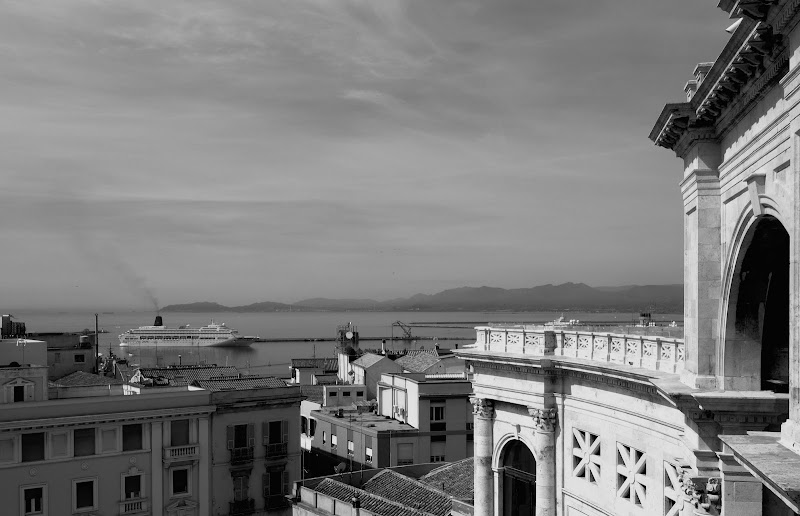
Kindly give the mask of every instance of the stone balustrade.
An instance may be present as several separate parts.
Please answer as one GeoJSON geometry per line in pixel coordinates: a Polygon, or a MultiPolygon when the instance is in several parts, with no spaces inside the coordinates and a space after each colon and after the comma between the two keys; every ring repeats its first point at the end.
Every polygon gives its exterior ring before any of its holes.
{"type": "Polygon", "coordinates": [[[138,499],[134,500],[129,500],[121,501],[119,507],[119,511],[121,515],[131,515],[131,516],[142,513],[148,513],[148,504],[146,499],[138,499]]]}
{"type": "Polygon", "coordinates": [[[482,326],[476,328],[477,336],[475,347],[482,350],[537,356],[554,355],[627,365],[640,368],[676,373],[682,370],[685,356],[683,339],[669,337],[607,333],[591,330],[583,330],[572,327],[564,328],[541,326],[482,326]]]}

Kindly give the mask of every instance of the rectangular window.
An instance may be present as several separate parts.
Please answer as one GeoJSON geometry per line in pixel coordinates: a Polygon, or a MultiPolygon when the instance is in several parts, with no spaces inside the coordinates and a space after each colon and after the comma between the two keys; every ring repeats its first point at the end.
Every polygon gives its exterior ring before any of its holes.
{"type": "MultiPolygon", "coordinates": [[[[284,421],[279,420],[275,421],[270,421],[268,426],[269,430],[269,444],[277,444],[282,443],[287,441],[284,438],[284,434],[288,432],[288,422],[284,426],[284,421]]],[[[285,437],[288,439],[288,436],[285,437]]]]}
{"type": "Polygon", "coordinates": [[[444,462],[446,453],[446,442],[442,441],[431,442],[431,449],[430,462],[444,462]]]}
{"type": "Polygon", "coordinates": [[[234,501],[243,501],[249,498],[248,490],[249,484],[249,476],[244,475],[241,475],[233,477],[234,489],[234,501]]]}
{"type": "Polygon", "coordinates": [[[430,421],[445,421],[445,408],[442,404],[441,406],[430,406],[430,421]]]}
{"type": "Polygon", "coordinates": [[[25,386],[18,385],[13,387],[13,400],[16,404],[16,402],[23,402],[25,399],[25,386]]]}
{"type": "Polygon", "coordinates": [[[332,398],[337,396],[337,392],[333,391],[329,393],[329,397],[331,397],[332,398]]]}
{"type": "Polygon", "coordinates": [[[338,442],[337,435],[333,434],[331,436],[331,445],[332,449],[335,449],[337,446],[338,442]]]}
{"type": "Polygon", "coordinates": [[[98,509],[97,508],[97,493],[96,488],[97,486],[96,479],[82,479],[73,481],[73,512],[84,512],[98,509]]]}
{"type": "Polygon", "coordinates": [[[349,391],[343,391],[342,394],[343,397],[349,397],[351,396],[351,392],[349,391]]]}
{"type": "Polygon", "coordinates": [[[233,425],[233,448],[244,448],[248,447],[248,424],[240,424],[238,425],[233,425]]]}
{"type": "Polygon", "coordinates": [[[143,450],[143,439],[142,424],[127,424],[122,426],[122,443],[123,451],[143,450]]]}
{"type": "Polygon", "coordinates": [[[413,457],[414,459],[413,443],[399,443],[397,446],[397,458],[398,456],[397,465],[403,465],[411,464],[414,462],[413,457]]]}
{"type": "Polygon", "coordinates": [[[44,515],[44,502],[45,490],[44,486],[38,486],[34,487],[22,487],[23,509],[23,513],[25,516],[32,515],[44,515]]]}
{"type": "Polygon", "coordinates": [[[357,397],[364,397],[364,391],[357,391],[356,394],[357,397]]]}
{"type": "Polygon", "coordinates": [[[39,461],[45,458],[45,433],[31,433],[29,434],[23,434],[21,439],[22,443],[22,462],[39,461]]]}
{"type": "Polygon", "coordinates": [[[181,446],[188,445],[190,441],[189,434],[189,422],[188,418],[183,420],[175,420],[170,423],[171,441],[171,446],[181,446]]]}
{"type": "Polygon", "coordinates": [[[188,468],[172,469],[171,481],[172,489],[171,491],[173,496],[180,495],[189,494],[189,472],[188,468]]]}
{"type": "Polygon", "coordinates": [[[354,444],[352,440],[348,440],[347,443],[347,452],[349,456],[353,456],[354,454],[354,444]]]}
{"type": "Polygon", "coordinates": [[[142,497],[142,475],[129,475],[124,477],[124,495],[126,500],[134,499],[142,497]]]}
{"type": "Polygon", "coordinates": [[[369,464],[371,464],[373,460],[373,451],[371,447],[366,447],[365,450],[365,462],[369,464]]]}
{"type": "Polygon", "coordinates": [[[77,429],[73,431],[73,456],[87,456],[95,454],[95,428],[86,428],[84,429],[77,429]]]}
{"type": "Polygon", "coordinates": [[[73,356],[74,362],[75,363],[85,363],[85,355],[83,354],[77,354],[73,356]]]}

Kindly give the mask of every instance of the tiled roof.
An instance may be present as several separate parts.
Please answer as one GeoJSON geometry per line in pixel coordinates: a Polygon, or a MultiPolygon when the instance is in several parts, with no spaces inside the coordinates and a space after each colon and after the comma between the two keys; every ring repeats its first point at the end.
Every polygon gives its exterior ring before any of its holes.
{"type": "Polygon", "coordinates": [[[357,365],[361,367],[366,368],[370,367],[384,358],[384,356],[371,353],[366,353],[356,360],[352,362],[353,365],[357,365]]]}
{"type": "Polygon", "coordinates": [[[284,381],[274,377],[248,377],[232,378],[216,378],[200,380],[194,380],[190,385],[212,391],[235,390],[245,390],[257,388],[273,388],[286,387],[287,385],[284,381]]]}
{"type": "Polygon", "coordinates": [[[315,368],[330,372],[338,371],[338,358],[302,358],[300,359],[291,359],[291,368],[315,368]]]}
{"type": "Polygon", "coordinates": [[[450,497],[437,489],[416,480],[387,469],[377,474],[362,486],[365,491],[388,499],[402,503],[419,510],[438,516],[449,516],[452,507],[450,497]]]}
{"type": "Polygon", "coordinates": [[[324,389],[322,385],[301,385],[301,394],[307,397],[308,401],[320,404],[324,403],[324,389]]]}
{"type": "Polygon", "coordinates": [[[472,501],[474,497],[474,459],[472,457],[451,463],[435,469],[418,479],[422,482],[442,490],[457,500],[472,501]]]}
{"type": "Polygon", "coordinates": [[[54,386],[63,387],[80,387],[97,386],[120,385],[124,383],[122,381],[112,377],[107,377],[80,371],[76,371],[52,382],[54,386]]]}
{"type": "Polygon", "coordinates": [[[145,368],[138,369],[145,378],[154,378],[163,377],[172,380],[180,376],[187,382],[191,382],[195,380],[206,380],[215,377],[235,377],[239,375],[239,371],[233,366],[171,366],[169,367],[145,368]]]}
{"type": "Polygon", "coordinates": [[[406,370],[412,372],[422,373],[434,365],[440,360],[437,355],[435,355],[429,352],[424,352],[411,355],[408,355],[398,358],[395,362],[406,370]]]}
{"type": "Polygon", "coordinates": [[[315,491],[342,501],[350,502],[354,496],[358,496],[360,503],[360,507],[366,511],[382,516],[420,516],[422,513],[418,510],[407,505],[407,501],[402,502],[398,502],[387,499],[329,478],[325,478],[316,486],[315,491]]]}

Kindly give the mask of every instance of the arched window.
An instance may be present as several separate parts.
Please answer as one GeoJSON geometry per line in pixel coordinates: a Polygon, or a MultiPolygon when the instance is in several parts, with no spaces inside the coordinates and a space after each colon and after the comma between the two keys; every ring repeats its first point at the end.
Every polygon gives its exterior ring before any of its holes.
{"type": "Polygon", "coordinates": [[[505,447],[502,454],[502,512],[504,516],[534,516],[535,512],[536,462],[530,450],[522,441],[515,440],[508,443],[505,447]]]}

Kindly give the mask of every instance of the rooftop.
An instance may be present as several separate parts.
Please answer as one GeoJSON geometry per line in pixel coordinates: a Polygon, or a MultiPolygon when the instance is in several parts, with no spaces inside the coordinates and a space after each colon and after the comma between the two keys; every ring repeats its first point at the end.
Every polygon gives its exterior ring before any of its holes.
{"type": "Polygon", "coordinates": [[[171,380],[181,377],[184,381],[189,382],[196,380],[205,380],[217,377],[235,377],[240,374],[236,367],[232,366],[213,366],[179,366],[157,367],[148,367],[138,368],[141,375],[146,378],[155,378],[162,377],[171,380]]]}
{"type": "Polygon", "coordinates": [[[366,353],[360,357],[356,360],[352,362],[352,365],[357,365],[364,368],[368,368],[387,357],[380,355],[372,353],[366,353]]]}
{"type": "Polygon", "coordinates": [[[307,400],[321,405],[324,401],[324,389],[322,385],[301,385],[301,394],[307,397],[307,400]]]}
{"type": "Polygon", "coordinates": [[[371,494],[363,490],[329,478],[325,478],[313,489],[317,492],[345,502],[350,502],[354,497],[358,497],[362,509],[381,516],[420,516],[420,511],[407,506],[407,499],[400,502],[387,499],[377,495],[371,494]]]}
{"type": "Polygon", "coordinates": [[[124,382],[118,379],[80,371],[76,371],[53,381],[52,384],[57,387],[82,387],[97,386],[118,385],[122,385],[124,382]]]}
{"type": "Polygon", "coordinates": [[[355,408],[345,409],[347,408],[339,407],[335,409],[324,409],[312,411],[312,415],[316,418],[341,426],[348,427],[369,429],[377,432],[388,431],[397,432],[401,431],[416,432],[419,430],[412,426],[394,419],[364,411],[359,413],[355,408]],[[336,414],[339,408],[343,408],[343,417],[339,418],[336,414]]]}
{"type": "Polygon", "coordinates": [[[211,379],[193,380],[190,385],[211,391],[240,390],[246,390],[260,388],[278,388],[288,386],[285,382],[275,377],[258,377],[248,376],[244,377],[214,378],[211,379]]]}
{"type": "Polygon", "coordinates": [[[338,371],[338,362],[337,358],[301,358],[297,359],[291,359],[291,368],[314,368],[332,372],[338,371]]]}
{"type": "Polygon", "coordinates": [[[419,479],[422,482],[440,489],[452,497],[459,500],[472,501],[474,497],[474,459],[470,457],[451,463],[447,464],[430,472],[419,479]]]}
{"type": "Polygon", "coordinates": [[[435,364],[440,360],[437,353],[434,351],[426,351],[418,353],[411,354],[398,358],[395,362],[406,370],[420,373],[424,372],[435,364]]]}
{"type": "Polygon", "coordinates": [[[387,469],[377,474],[365,483],[361,488],[366,492],[380,496],[387,499],[401,503],[423,512],[437,516],[449,516],[451,508],[451,499],[446,493],[429,485],[387,469]]]}

